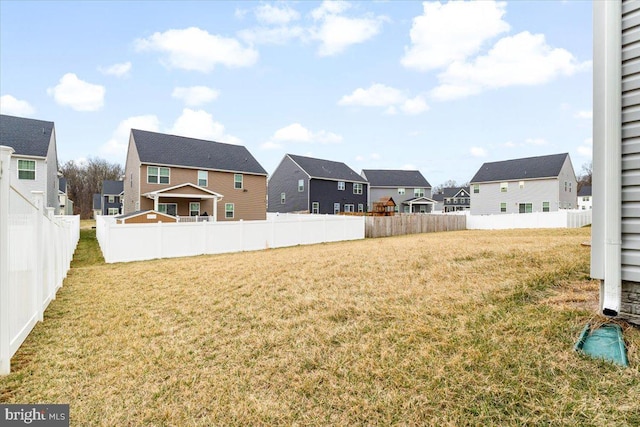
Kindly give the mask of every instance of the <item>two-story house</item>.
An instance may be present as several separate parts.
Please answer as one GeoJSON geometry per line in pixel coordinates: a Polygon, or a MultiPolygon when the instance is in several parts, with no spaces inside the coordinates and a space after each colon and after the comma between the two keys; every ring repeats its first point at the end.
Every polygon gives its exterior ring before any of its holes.
{"type": "Polygon", "coordinates": [[[46,207],[55,208],[55,213],[60,214],[58,162],[55,132],[55,127],[53,122],[18,117],[6,115],[0,115],[0,145],[12,147],[14,151],[11,157],[11,169],[16,171],[14,184],[20,188],[21,192],[28,195],[32,191],[43,191],[46,207]]]}
{"type": "Polygon", "coordinates": [[[100,205],[102,215],[118,215],[122,213],[122,200],[124,193],[124,182],[119,180],[104,180],[102,184],[101,202],[100,205]]]}
{"type": "Polygon", "coordinates": [[[366,169],[361,172],[362,177],[369,182],[369,202],[372,203],[384,198],[393,198],[396,204],[396,212],[411,213],[421,213],[432,212],[436,201],[431,199],[431,185],[418,170],[390,170],[366,169]]]}
{"type": "Polygon", "coordinates": [[[583,185],[578,192],[577,197],[578,195],[578,209],[583,210],[592,210],[592,185],[583,185]]]}
{"type": "Polygon", "coordinates": [[[471,214],[476,215],[509,213],[551,212],[563,209],[576,209],[577,179],[568,153],[557,154],[484,163],[472,179],[470,183],[471,203],[471,214]]]}
{"type": "Polygon", "coordinates": [[[451,187],[445,188],[438,194],[434,194],[432,198],[436,201],[436,211],[445,213],[463,211],[469,211],[471,207],[470,187],[451,187]]]}
{"type": "Polygon", "coordinates": [[[367,208],[367,202],[368,184],[366,180],[342,162],[319,159],[290,154],[286,154],[269,179],[268,188],[268,212],[306,212],[316,214],[338,214],[342,212],[364,212],[367,208]]]}
{"type": "Polygon", "coordinates": [[[154,210],[174,216],[189,216],[206,215],[215,221],[252,220],[266,220],[267,172],[244,146],[132,129],[131,131],[125,168],[123,214],[144,210],[154,210]]]}

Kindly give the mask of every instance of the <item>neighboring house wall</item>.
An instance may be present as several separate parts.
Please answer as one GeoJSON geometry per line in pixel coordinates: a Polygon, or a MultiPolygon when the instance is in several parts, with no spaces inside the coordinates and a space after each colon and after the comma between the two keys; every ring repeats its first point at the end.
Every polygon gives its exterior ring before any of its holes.
{"type": "Polygon", "coordinates": [[[59,215],[61,211],[58,198],[59,182],[58,170],[57,153],[55,133],[55,128],[53,128],[47,153],[47,159],[45,160],[46,166],[46,185],[45,198],[47,206],[55,208],[55,213],[59,215]]]}
{"type": "MultiPolygon", "coordinates": [[[[201,187],[223,195],[223,199],[218,202],[217,213],[218,221],[243,219],[248,220],[266,220],[265,204],[266,200],[266,176],[243,174],[243,189],[235,189],[234,173],[224,172],[208,171],[208,180],[207,185],[201,187]],[[227,203],[234,203],[234,218],[225,218],[225,207],[227,203]]],[[[198,184],[198,169],[191,169],[175,167],[170,167],[170,175],[168,184],[147,183],[147,167],[152,165],[143,164],[139,169],[139,175],[142,179],[139,186],[141,195],[186,183],[198,184]]],[[[173,198],[162,197],[159,203],[178,203],[178,216],[189,216],[189,202],[200,202],[200,213],[213,214],[213,199],[200,199],[196,193],[193,198],[173,198]]],[[[139,210],[154,210],[154,201],[142,195],[139,210]]]]}
{"type": "Polygon", "coordinates": [[[471,214],[476,215],[496,214],[505,213],[519,213],[519,203],[532,203],[532,212],[543,212],[543,202],[549,202],[549,211],[557,211],[559,198],[559,181],[556,179],[545,179],[543,180],[537,180],[523,181],[524,187],[520,189],[520,181],[507,181],[507,192],[501,191],[501,182],[479,184],[479,193],[474,193],[473,184],[471,187],[471,214]],[[501,203],[506,203],[506,212],[501,212],[501,203]]]}
{"type": "Polygon", "coordinates": [[[592,208],[592,196],[578,196],[578,209],[583,210],[591,210],[592,208]]]}
{"type": "Polygon", "coordinates": [[[268,184],[268,212],[295,212],[310,211],[311,207],[309,203],[309,177],[300,167],[287,156],[285,156],[270,178],[268,184]],[[298,180],[304,179],[304,191],[298,192],[298,180]],[[285,193],[285,204],[281,203],[281,199],[282,193],[285,193]]]}
{"type": "Polygon", "coordinates": [[[354,182],[345,181],[345,190],[338,190],[338,181],[315,179],[311,179],[310,188],[310,206],[315,202],[319,202],[319,214],[334,214],[334,203],[340,203],[340,212],[345,212],[345,204],[350,204],[354,205],[354,211],[358,213],[358,205],[362,204],[363,211],[367,208],[367,184],[363,184],[363,190],[362,194],[353,194],[354,182]]]}
{"type": "Polygon", "coordinates": [[[141,164],[136,145],[133,140],[131,133],[129,143],[125,168],[124,190],[123,211],[122,213],[125,214],[141,210],[140,203],[140,178],[141,164]]]}
{"type": "Polygon", "coordinates": [[[42,191],[45,195],[45,201],[48,201],[48,197],[47,193],[49,186],[47,181],[49,176],[45,159],[27,156],[22,156],[14,154],[11,158],[11,169],[16,172],[13,178],[20,188],[20,191],[24,194],[31,194],[31,191],[42,191]],[[20,179],[18,173],[18,160],[28,160],[35,161],[35,180],[27,179],[20,179]]]}

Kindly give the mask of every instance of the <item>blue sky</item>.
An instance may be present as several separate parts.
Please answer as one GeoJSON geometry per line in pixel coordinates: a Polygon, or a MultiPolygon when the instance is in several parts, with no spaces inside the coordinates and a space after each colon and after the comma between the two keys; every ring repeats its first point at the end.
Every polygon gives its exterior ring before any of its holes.
{"type": "Polygon", "coordinates": [[[135,128],[245,145],[270,174],[286,152],[344,162],[357,172],[363,169],[419,169],[433,186],[452,178],[459,183],[469,181],[483,162],[566,152],[570,153],[576,173],[591,159],[592,107],[592,3],[587,1],[441,2],[397,1],[352,2],[148,1],[38,2],[1,0],[0,5],[0,106],[2,113],[55,122],[59,161],[97,157],[124,164],[130,128],[135,128]]]}

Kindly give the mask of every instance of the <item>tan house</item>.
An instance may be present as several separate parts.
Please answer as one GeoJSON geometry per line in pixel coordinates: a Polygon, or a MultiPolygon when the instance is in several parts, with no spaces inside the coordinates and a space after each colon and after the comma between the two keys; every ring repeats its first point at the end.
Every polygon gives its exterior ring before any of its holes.
{"type": "Polygon", "coordinates": [[[267,173],[244,146],[216,142],[132,129],[131,131],[125,168],[123,214],[151,210],[174,216],[207,216],[213,221],[256,220],[266,220],[267,173]]]}

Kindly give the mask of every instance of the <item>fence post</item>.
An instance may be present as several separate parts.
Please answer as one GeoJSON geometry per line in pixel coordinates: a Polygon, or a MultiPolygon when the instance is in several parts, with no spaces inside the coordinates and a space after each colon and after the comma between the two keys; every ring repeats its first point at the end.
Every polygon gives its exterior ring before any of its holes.
{"type": "Polygon", "coordinates": [[[43,303],[44,299],[43,286],[46,286],[49,290],[49,283],[45,283],[44,277],[45,277],[43,265],[45,247],[43,227],[44,217],[44,191],[31,191],[37,209],[34,213],[36,222],[34,249],[35,259],[35,271],[34,278],[36,310],[38,321],[43,321],[43,303]]]}
{"type": "Polygon", "coordinates": [[[0,375],[5,375],[10,373],[10,323],[9,309],[11,305],[9,298],[9,281],[10,277],[9,270],[9,226],[8,219],[10,207],[10,167],[11,155],[14,151],[11,147],[0,146],[0,375]]]}

